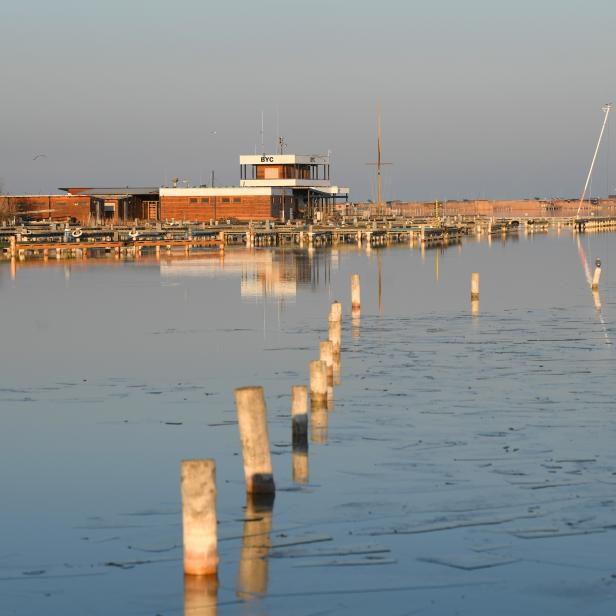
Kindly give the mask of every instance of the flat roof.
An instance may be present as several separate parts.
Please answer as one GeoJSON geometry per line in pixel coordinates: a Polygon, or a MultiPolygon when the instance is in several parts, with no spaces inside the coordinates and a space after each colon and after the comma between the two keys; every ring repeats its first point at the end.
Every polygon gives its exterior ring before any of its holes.
{"type": "Polygon", "coordinates": [[[261,187],[242,187],[235,186],[231,187],[179,187],[175,188],[169,187],[160,187],[160,196],[246,196],[250,195],[259,196],[265,196],[285,194],[291,194],[292,190],[279,187],[273,187],[269,186],[261,187]]]}
{"type": "Polygon", "coordinates": [[[112,196],[119,196],[140,195],[144,194],[149,195],[158,195],[159,187],[127,187],[107,187],[89,188],[75,187],[59,188],[59,190],[63,190],[72,195],[82,195],[95,196],[99,195],[112,196]]]}

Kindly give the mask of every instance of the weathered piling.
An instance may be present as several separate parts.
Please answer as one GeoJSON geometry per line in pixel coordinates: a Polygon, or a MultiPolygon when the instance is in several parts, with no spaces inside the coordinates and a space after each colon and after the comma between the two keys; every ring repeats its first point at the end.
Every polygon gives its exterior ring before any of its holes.
{"type": "Polygon", "coordinates": [[[601,275],[601,260],[597,258],[595,262],[596,267],[595,268],[591,286],[592,290],[598,290],[599,286],[599,283],[601,275]]]}
{"type": "Polygon", "coordinates": [[[302,385],[294,385],[292,388],[292,406],[291,410],[292,418],[292,478],[295,483],[307,483],[309,476],[308,449],[308,419],[307,410],[308,394],[307,387],[302,385]]]}
{"type": "Polygon", "coordinates": [[[236,389],[235,396],[243,458],[246,485],[246,489],[249,494],[273,494],[275,491],[269,443],[266,406],[262,386],[250,386],[236,389]]]}
{"type": "Polygon", "coordinates": [[[184,460],[181,464],[181,483],[183,530],[184,569],[185,575],[212,575],[217,573],[219,561],[217,545],[216,496],[215,461],[211,459],[184,460]]]}
{"type": "Polygon", "coordinates": [[[339,356],[341,347],[341,321],[329,321],[328,338],[331,342],[333,346],[334,357],[339,356]]]}
{"type": "Polygon", "coordinates": [[[292,421],[292,440],[294,449],[296,444],[301,447],[305,442],[307,437],[308,421],[307,409],[308,395],[307,387],[303,385],[294,385],[292,388],[292,405],[291,409],[292,421]]]}
{"type": "Polygon", "coordinates": [[[342,318],[342,306],[340,302],[334,301],[331,306],[328,320],[331,322],[340,322],[342,318]]]}
{"type": "Polygon", "coordinates": [[[333,382],[334,360],[333,344],[330,340],[320,341],[320,360],[325,362],[327,367],[327,380],[328,388],[327,395],[328,399],[333,399],[333,382]]]}
{"type": "Polygon", "coordinates": [[[351,281],[352,310],[352,316],[357,318],[360,314],[361,310],[361,300],[360,283],[360,279],[359,274],[353,274],[351,281]]]}
{"type": "Polygon", "coordinates": [[[326,405],[327,401],[327,391],[328,387],[327,370],[327,366],[326,362],[319,360],[310,361],[310,383],[311,405],[326,405]]]}
{"type": "Polygon", "coordinates": [[[479,288],[480,276],[478,272],[473,272],[471,275],[471,300],[479,300],[479,288]]]}

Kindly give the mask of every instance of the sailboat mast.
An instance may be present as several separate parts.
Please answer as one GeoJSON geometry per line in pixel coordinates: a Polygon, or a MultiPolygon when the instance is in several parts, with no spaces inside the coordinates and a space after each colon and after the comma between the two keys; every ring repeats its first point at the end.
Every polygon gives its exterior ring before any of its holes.
{"type": "Polygon", "coordinates": [[[602,139],[608,119],[609,113],[611,109],[611,102],[602,107],[602,110],[605,114],[603,123],[597,143],[592,160],[590,167],[582,193],[580,198],[577,212],[575,217],[578,217],[583,203],[590,180],[593,170],[596,159],[602,139]]]}
{"type": "Polygon", "coordinates": [[[379,215],[382,213],[381,208],[381,137],[380,114],[380,103],[377,109],[377,214],[379,215]]]}

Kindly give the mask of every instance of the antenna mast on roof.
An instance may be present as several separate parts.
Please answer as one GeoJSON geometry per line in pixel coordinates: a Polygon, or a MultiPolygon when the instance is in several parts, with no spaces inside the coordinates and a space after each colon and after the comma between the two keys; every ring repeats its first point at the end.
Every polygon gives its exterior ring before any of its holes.
{"type": "Polygon", "coordinates": [[[261,139],[261,148],[262,154],[265,154],[264,141],[264,113],[262,110],[261,115],[261,133],[260,131],[261,139]]]}

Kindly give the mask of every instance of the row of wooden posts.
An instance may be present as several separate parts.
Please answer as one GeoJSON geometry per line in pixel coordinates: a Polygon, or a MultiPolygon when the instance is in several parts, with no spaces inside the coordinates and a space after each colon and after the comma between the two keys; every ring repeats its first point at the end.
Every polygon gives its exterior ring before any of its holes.
{"type": "MultiPolygon", "coordinates": [[[[184,569],[185,575],[217,575],[219,563],[217,544],[216,490],[216,472],[214,459],[182,460],[181,467],[181,483],[183,526],[184,569]]],[[[266,404],[263,388],[259,386],[237,388],[234,393],[237,413],[247,494],[252,497],[262,495],[274,497],[275,489],[269,441],[266,404]]],[[[318,422],[318,413],[326,413],[333,399],[333,387],[336,382],[335,375],[340,368],[342,309],[341,302],[335,301],[331,306],[328,322],[328,339],[320,342],[320,358],[310,362],[310,400],[313,422],[318,422]]],[[[308,433],[308,388],[304,385],[293,385],[291,392],[292,443],[294,452],[302,453],[297,462],[300,466],[307,463],[308,433]]],[[[351,281],[352,299],[352,317],[359,318],[361,310],[359,274],[354,274],[351,281]]],[[[480,274],[474,271],[471,275],[471,312],[478,315],[480,274]]],[[[597,290],[601,273],[601,262],[597,260],[592,285],[593,290],[597,290]]],[[[302,470],[294,467],[294,477],[302,474],[302,470]]]]}
{"type": "MultiPolygon", "coordinates": [[[[216,488],[216,467],[214,459],[195,459],[181,461],[181,488],[183,527],[184,573],[189,576],[205,576],[217,574],[219,563],[217,543],[216,488]]],[[[249,497],[274,496],[275,488],[270,451],[266,407],[263,388],[258,385],[235,389],[235,398],[243,460],[246,490],[249,497]]],[[[310,403],[313,420],[331,408],[334,384],[339,382],[341,343],[342,305],[336,300],[331,306],[328,321],[328,339],[320,342],[320,358],[310,362],[310,403]]],[[[293,475],[307,475],[294,465],[307,465],[308,431],[308,388],[304,385],[293,385],[291,406],[293,451],[304,455],[294,461],[293,475]]],[[[359,275],[352,275],[352,314],[354,318],[359,317],[361,308],[359,275]]]]}

